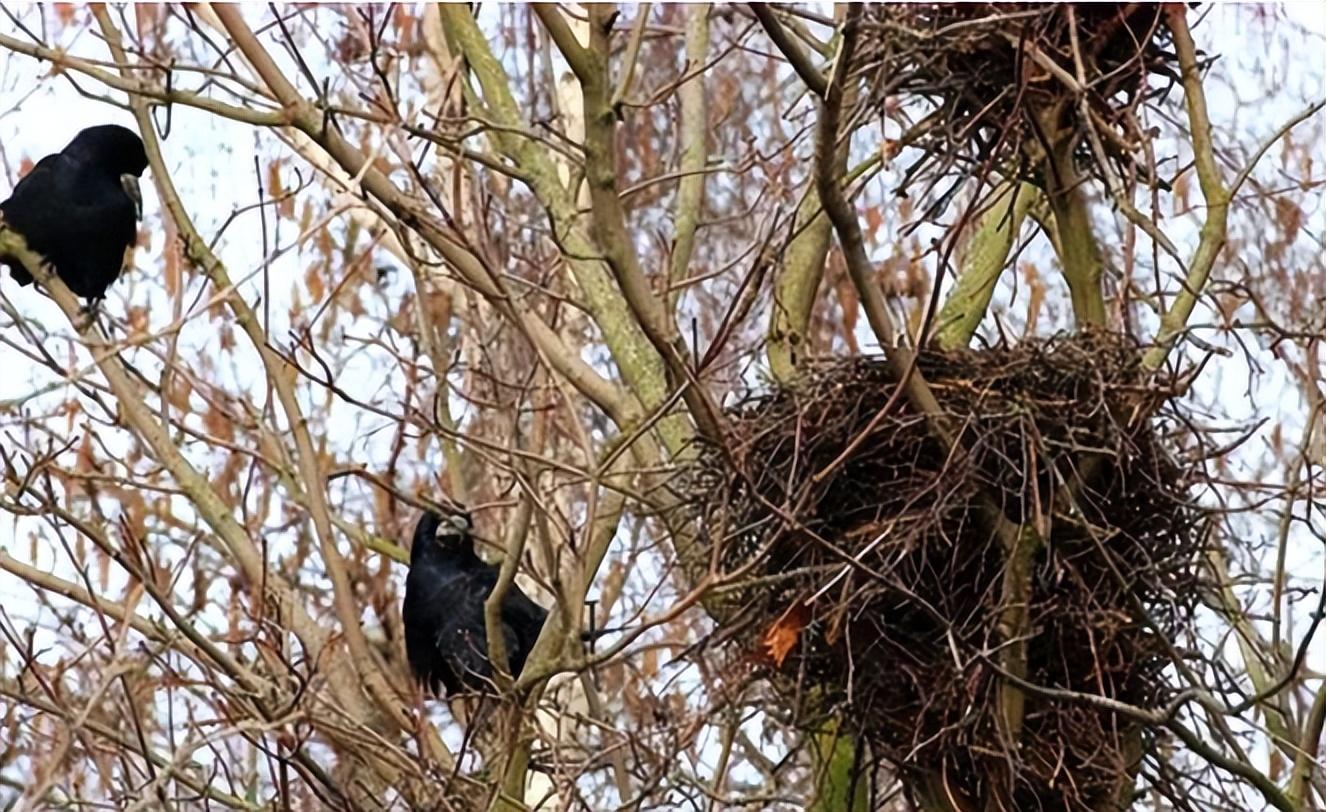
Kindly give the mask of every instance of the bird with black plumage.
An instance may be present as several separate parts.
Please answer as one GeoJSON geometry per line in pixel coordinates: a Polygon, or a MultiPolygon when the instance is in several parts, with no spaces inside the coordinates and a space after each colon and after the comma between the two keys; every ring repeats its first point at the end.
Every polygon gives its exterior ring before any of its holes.
{"type": "MultiPolygon", "coordinates": [[[[490,661],[484,605],[499,580],[499,568],[482,560],[475,552],[469,512],[459,512],[446,516],[430,510],[420,518],[414,531],[402,613],[407,657],[413,676],[435,695],[444,687],[448,697],[464,692],[493,692],[493,669],[490,661]]],[[[521,672],[549,614],[532,600],[513,582],[504,593],[498,619],[509,664],[508,672],[515,676],[521,672]]]]}
{"type": "MultiPolygon", "coordinates": [[[[90,309],[103,298],[124,267],[126,251],[135,243],[143,209],[138,181],[149,162],[141,139],[133,130],[117,125],[100,125],[83,129],[59,152],[43,157],[15,186],[9,198],[0,203],[0,212],[6,226],[24,237],[28,247],[42,256],[73,293],[87,300],[90,309]]],[[[15,257],[0,256],[0,263],[8,265],[12,278],[22,286],[30,285],[34,278],[15,257]]]]}

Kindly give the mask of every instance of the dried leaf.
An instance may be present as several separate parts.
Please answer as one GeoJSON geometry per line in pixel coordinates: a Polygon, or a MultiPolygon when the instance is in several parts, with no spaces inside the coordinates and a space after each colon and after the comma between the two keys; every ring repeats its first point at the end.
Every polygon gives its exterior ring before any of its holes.
{"type": "Polygon", "coordinates": [[[122,516],[128,527],[130,533],[137,538],[144,538],[147,533],[147,516],[148,510],[146,501],[141,491],[124,489],[119,494],[122,516]]]}
{"type": "Polygon", "coordinates": [[[1177,176],[1174,181],[1172,194],[1173,198],[1172,216],[1178,216],[1187,213],[1191,208],[1189,197],[1191,189],[1190,174],[1186,172],[1177,176]]]}
{"type": "Polygon", "coordinates": [[[92,440],[92,433],[86,430],[86,427],[77,453],[75,471],[81,474],[87,474],[97,469],[94,446],[92,440]]]}
{"type": "Polygon", "coordinates": [[[281,173],[281,160],[275,160],[267,165],[266,178],[267,186],[266,193],[269,199],[275,200],[283,196],[287,191],[283,183],[281,173]]]}
{"type": "Polygon", "coordinates": [[[58,21],[63,25],[69,25],[74,21],[79,5],[74,3],[56,2],[53,6],[58,21]]]}
{"type": "Polygon", "coordinates": [[[322,301],[326,293],[326,286],[321,271],[321,266],[317,263],[313,263],[307,268],[304,278],[305,284],[313,301],[318,302],[322,301]]]}
{"type": "Polygon", "coordinates": [[[171,375],[167,394],[170,405],[183,412],[187,412],[191,408],[190,397],[192,393],[192,385],[183,375],[171,375]]]}
{"type": "Polygon", "coordinates": [[[158,50],[162,39],[162,23],[164,7],[151,4],[134,4],[137,31],[146,49],[152,51],[158,50]]]}
{"type": "Polygon", "coordinates": [[[109,591],[110,575],[110,558],[98,548],[95,552],[98,574],[98,581],[101,591],[104,593],[109,591]]]}
{"type": "Polygon", "coordinates": [[[131,334],[139,336],[147,332],[149,326],[148,309],[142,306],[131,306],[126,313],[130,329],[131,334]]]}
{"type": "Polygon", "coordinates": [[[238,507],[238,495],[236,486],[239,476],[245,468],[246,458],[240,454],[229,453],[221,470],[214,480],[213,485],[214,489],[220,496],[223,502],[233,510],[238,507]]]}
{"type": "Polygon", "coordinates": [[[1035,335],[1047,289],[1041,278],[1039,270],[1034,263],[1022,263],[1021,270],[1029,291],[1026,319],[1025,335],[1030,336],[1035,335]]]}
{"type": "Polygon", "coordinates": [[[834,288],[840,303],[842,324],[842,337],[853,355],[860,353],[855,333],[859,317],[860,300],[855,287],[847,273],[840,254],[836,251],[831,254],[831,262],[839,272],[835,273],[835,281],[834,288]]]}
{"type": "Polygon", "coordinates": [[[403,51],[408,51],[413,47],[418,26],[418,20],[405,5],[401,4],[393,6],[393,23],[398,36],[398,47],[403,51]]]}
{"type": "Polygon", "coordinates": [[[1294,201],[1286,197],[1275,197],[1274,202],[1277,224],[1286,241],[1292,242],[1302,230],[1306,217],[1302,208],[1294,201]]]}
{"type": "Polygon", "coordinates": [[[164,281],[167,294],[173,299],[177,296],[181,287],[182,273],[182,243],[177,229],[172,218],[164,218],[166,234],[164,256],[165,263],[164,272],[164,281]]]}
{"type": "Polygon", "coordinates": [[[235,435],[233,423],[228,415],[212,404],[203,414],[204,426],[209,434],[225,442],[233,442],[235,435]]]}
{"type": "Polygon", "coordinates": [[[72,433],[76,417],[81,413],[81,406],[79,401],[73,399],[69,399],[64,402],[62,409],[66,417],[66,433],[72,433]]]}
{"type": "MultiPolygon", "coordinates": [[[[383,488],[373,488],[371,492],[373,496],[373,506],[375,522],[380,526],[389,526],[395,512],[395,502],[390,492],[383,488]]],[[[390,477],[386,477],[390,482],[390,477]]]]}
{"type": "Polygon", "coordinates": [[[797,601],[782,614],[766,631],[761,641],[761,653],[777,667],[781,667],[787,656],[800,639],[800,634],[810,620],[810,606],[803,601],[797,601]]]}
{"type": "Polygon", "coordinates": [[[884,216],[881,206],[870,206],[865,209],[865,218],[868,230],[871,237],[876,237],[884,222],[884,216]]]}

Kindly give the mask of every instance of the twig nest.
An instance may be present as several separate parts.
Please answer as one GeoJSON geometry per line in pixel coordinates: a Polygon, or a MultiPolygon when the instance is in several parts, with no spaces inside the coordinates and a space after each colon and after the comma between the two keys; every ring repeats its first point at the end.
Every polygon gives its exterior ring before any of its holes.
{"type": "Polygon", "coordinates": [[[1086,693],[1149,708],[1170,695],[1161,673],[1169,661],[1169,641],[1192,612],[1204,515],[1189,499],[1189,472],[1164,449],[1153,414],[1170,394],[1144,383],[1135,345],[1114,336],[1095,334],[979,351],[921,353],[916,364],[959,433],[962,454],[948,451],[897,390],[882,359],[859,358],[815,364],[800,385],[752,395],[732,410],[730,447],[706,449],[691,472],[692,502],[724,568],[750,580],[727,637],[767,664],[784,699],[796,701],[808,694],[847,705],[854,724],[902,775],[946,775],[950,791],[978,803],[992,793],[1023,808],[1083,809],[1129,785],[1139,729],[1128,719],[1090,705],[1028,694],[1017,740],[1011,742],[999,723],[1008,620],[1009,549],[992,530],[991,506],[1037,541],[1028,571],[1026,681],[1036,686],[1086,693]]]}
{"type": "Polygon", "coordinates": [[[886,110],[895,109],[899,99],[922,104],[921,116],[929,116],[916,143],[928,156],[908,171],[908,177],[968,175],[973,165],[1032,170],[1025,158],[1041,152],[1062,135],[1082,145],[1077,158],[1088,172],[1098,172],[1101,154],[1122,168],[1133,166],[1133,156],[1144,135],[1139,128],[1138,108],[1164,96],[1178,79],[1161,4],[1117,3],[1084,4],[1038,3],[923,3],[871,5],[862,24],[861,41],[852,70],[868,87],[867,102],[886,110]],[[1097,136],[1101,151],[1085,148],[1088,128],[1097,136]]]}

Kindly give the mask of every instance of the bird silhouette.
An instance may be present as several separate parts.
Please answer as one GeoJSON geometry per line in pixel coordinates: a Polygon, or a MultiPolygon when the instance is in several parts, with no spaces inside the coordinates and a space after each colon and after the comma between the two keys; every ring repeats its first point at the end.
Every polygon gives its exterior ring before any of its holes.
{"type": "MultiPolygon", "coordinates": [[[[101,125],[83,129],[62,151],[44,157],[16,185],[10,197],[0,204],[5,224],[23,236],[29,248],[40,254],[75,294],[95,304],[122,272],[126,250],[135,242],[142,207],[138,179],[149,164],[141,138],[131,130],[117,125],[101,125]]],[[[0,263],[10,266],[12,278],[22,287],[33,283],[29,271],[13,257],[0,257],[0,263]]]]}
{"type": "MultiPolygon", "coordinates": [[[[484,562],[474,551],[469,513],[459,513],[446,517],[430,510],[420,518],[415,528],[402,612],[408,660],[413,676],[436,695],[442,686],[449,696],[464,690],[491,690],[493,671],[489,660],[484,605],[498,580],[499,568],[484,562]]],[[[513,582],[503,597],[499,619],[511,674],[519,676],[548,615],[547,611],[535,603],[513,582]]]]}

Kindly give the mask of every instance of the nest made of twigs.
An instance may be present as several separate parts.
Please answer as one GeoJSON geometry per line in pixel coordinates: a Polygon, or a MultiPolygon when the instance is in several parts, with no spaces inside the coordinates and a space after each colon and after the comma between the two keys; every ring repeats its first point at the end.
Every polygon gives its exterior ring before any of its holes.
{"type": "Polygon", "coordinates": [[[691,472],[692,502],[727,571],[742,571],[754,586],[743,593],[730,637],[769,663],[782,698],[844,703],[874,750],[904,776],[944,776],[946,791],[977,801],[994,794],[1019,808],[1083,809],[1128,787],[1141,731],[1129,720],[1099,707],[1029,695],[1017,745],[1001,733],[998,719],[1008,610],[1007,548],[991,529],[991,504],[1012,524],[1036,529],[1046,541],[1031,561],[1026,681],[1036,686],[1084,693],[1153,708],[1170,694],[1161,673],[1170,659],[1170,641],[1191,615],[1203,515],[1189,500],[1189,472],[1168,454],[1149,415],[1166,394],[1145,383],[1135,345],[1115,337],[1094,334],[978,351],[920,353],[917,366],[958,432],[961,454],[946,449],[925,420],[906,403],[883,360],[864,358],[818,363],[799,385],[753,395],[732,409],[727,447],[704,450],[691,472]]]}
{"type": "Polygon", "coordinates": [[[930,112],[912,143],[927,154],[908,170],[908,178],[951,175],[967,178],[977,166],[1004,172],[1021,171],[1025,179],[1036,182],[1039,169],[1027,156],[1045,152],[1058,132],[1076,140],[1078,162],[1088,173],[1101,174],[1100,157],[1115,163],[1122,174],[1147,171],[1133,161],[1143,137],[1137,108],[1165,95],[1179,77],[1167,27],[1163,23],[1163,5],[1128,3],[921,3],[872,5],[865,14],[852,70],[866,80],[867,102],[887,110],[902,102],[925,99],[930,112]],[[1099,149],[1091,148],[1084,134],[1089,126],[1098,137],[1099,149]]]}

